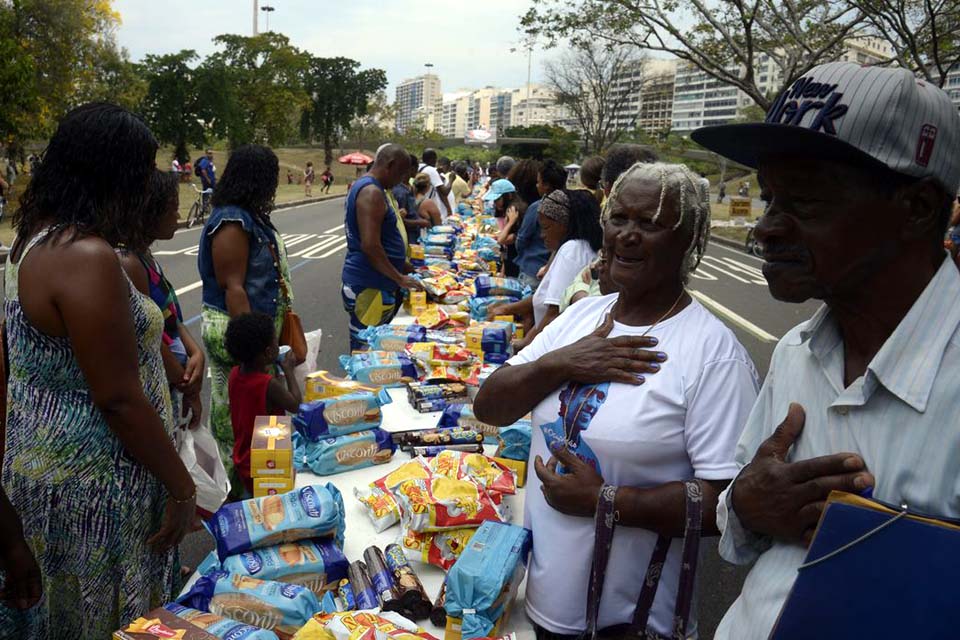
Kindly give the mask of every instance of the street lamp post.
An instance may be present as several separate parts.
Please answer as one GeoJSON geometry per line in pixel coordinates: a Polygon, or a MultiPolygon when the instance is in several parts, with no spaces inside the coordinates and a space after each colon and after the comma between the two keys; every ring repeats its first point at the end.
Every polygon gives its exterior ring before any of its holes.
{"type": "Polygon", "coordinates": [[[269,24],[270,14],[276,9],[272,6],[268,5],[263,5],[260,10],[266,13],[266,31],[269,32],[270,30],[269,24]]]}
{"type": "Polygon", "coordinates": [[[252,34],[255,38],[258,34],[258,19],[259,13],[258,4],[258,0],[253,0],[253,30],[252,34]]]}
{"type": "MultiPolygon", "coordinates": [[[[531,103],[531,80],[533,43],[527,43],[525,47],[528,53],[528,70],[526,86],[526,100],[524,122],[525,126],[529,126],[531,103]]],[[[510,53],[516,53],[521,49],[514,47],[510,49],[510,53]]]]}

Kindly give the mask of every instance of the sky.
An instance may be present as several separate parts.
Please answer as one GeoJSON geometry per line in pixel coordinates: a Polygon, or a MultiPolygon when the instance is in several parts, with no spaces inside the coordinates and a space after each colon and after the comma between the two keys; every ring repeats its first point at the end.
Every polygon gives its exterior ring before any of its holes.
{"type": "MultiPolygon", "coordinates": [[[[527,84],[527,51],[520,48],[519,18],[534,0],[489,0],[477,6],[483,10],[469,11],[467,3],[445,3],[434,0],[260,0],[260,6],[271,5],[270,30],[285,34],[295,46],[321,57],[345,56],[360,61],[362,68],[381,68],[387,72],[388,96],[392,102],[396,85],[404,79],[425,73],[425,63],[432,63],[445,93],[488,86],[517,89],[527,84]]],[[[135,62],[150,53],[170,53],[192,48],[203,56],[216,50],[211,39],[223,33],[251,35],[253,26],[253,0],[114,0],[113,6],[123,17],[117,39],[135,62]]],[[[542,62],[557,52],[533,51],[532,82],[542,81],[542,62]]],[[[261,11],[260,30],[266,31],[266,15],[261,11]]]]}

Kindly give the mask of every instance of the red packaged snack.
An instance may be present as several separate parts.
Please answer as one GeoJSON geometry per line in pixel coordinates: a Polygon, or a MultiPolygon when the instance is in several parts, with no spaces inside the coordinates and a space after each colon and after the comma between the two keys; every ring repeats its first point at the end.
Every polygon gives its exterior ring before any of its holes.
{"type": "Polygon", "coordinates": [[[398,486],[394,493],[401,508],[402,520],[406,528],[418,532],[434,532],[452,529],[477,527],[484,521],[508,522],[505,505],[497,505],[484,488],[469,480],[452,479],[440,475],[428,478],[409,480],[398,486]]]}
{"type": "Polygon", "coordinates": [[[486,489],[490,493],[507,494],[512,495],[516,493],[516,479],[513,472],[504,465],[482,454],[448,450],[439,454],[430,461],[429,465],[433,474],[458,479],[467,479],[486,489]]]}

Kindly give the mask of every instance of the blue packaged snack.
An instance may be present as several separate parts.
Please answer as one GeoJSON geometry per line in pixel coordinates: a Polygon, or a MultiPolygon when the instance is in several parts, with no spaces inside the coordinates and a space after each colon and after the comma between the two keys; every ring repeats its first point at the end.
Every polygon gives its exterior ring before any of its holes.
{"type": "Polygon", "coordinates": [[[212,613],[202,611],[170,602],[163,607],[175,615],[214,636],[222,640],[278,640],[278,636],[272,631],[253,626],[212,613]]]}
{"type": "MultiPolygon", "coordinates": [[[[470,246],[470,249],[478,250],[485,248],[497,248],[498,244],[495,238],[481,235],[474,239],[470,246]]],[[[494,220],[494,224],[496,224],[495,219],[494,220]]]]}
{"type": "Polygon", "coordinates": [[[475,279],[476,297],[504,296],[518,300],[524,296],[525,287],[517,278],[505,278],[486,274],[482,274],[475,279]]]}
{"type": "Polygon", "coordinates": [[[532,435],[532,423],[528,420],[521,420],[514,424],[499,430],[498,439],[499,444],[496,457],[522,461],[528,461],[532,435]]]}
{"type": "Polygon", "coordinates": [[[297,585],[261,580],[224,571],[214,571],[200,578],[188,592],[177,600],[179,604],[287,635],[292,635],[320,610],[320,604],[315,594],[307,588],[297,585]]]}
{"type": "Polygon", "coordinates": [[[433,246],[452,247],[456,241],[456,237],[451,233],[429,233],[424,240],[424,246],[433,246]]]}
{"type": "Polygon", "coordinates": [[[344,435],[379,427],[382,421],[381,407],[392,402],[389,394],[383,389],[377,393],[364,391],[318,400],[308,403],[301,404],[299,414],[293,418],[293,422],[298,432],[308,441],[317,442],[322,439],[344,435]]]}
{"type": "Polygon", "coordinates": [[[220,508],[206,524],[216,542],[218,555],[221,562],[234,555],[253,549],[268,547],[310,538],[335,538],[342,548],[345,523],[342,497],[339,490],[332,484],[311,485],[282,494],[268,496],[227,504],[220,508]]]}
{"type": "Polygon", "coordinates": [[[437,245],[424,245],[424,252],[425,256],[432,256],[444,258],[448,260],[451,260],[453,256],[453,247],[437,245]]]}
{"type": "Polygon", "coordinates": [[[489,307],[496,305],[513,303],[517,300],[511,297],[501,296],[489,296],[485,297],[473,297],[468,302],[471,318],[476,321],[485,321],[489,307]]]}
{"type": "Polygon", "coordinates": [[[472,405],[459,403],[450,405],[444,409],[437,423],[437,428],[456,428],[474,431],[483,434],[485,443],[495,443],[499,431],[497,427],[483,423],[476,419],[472,409],[472,405]]]}
{"type": "Polygon", "coordinates": [[[402,352],[409,343],[424,341],[426,328],[416,324],[406,325],[399,325],[387,324],[370,326],[359,332],[358,337],[363,341],[367,343],[372,351],[402,352]]]}
{"type": "Polygon", "coordinates": [[[425,266],[439,266],[450,272],[455,272],[458,270],[458,266],[453,262],[447,259],[435,256],[427,256],[424,260],[425,266]]]}
{"type": "Polygon", "coordinates": [[[526,559],[530,549],[532,540],[530,531],[521,527],[488,521],[481,525],[447,575],[445,608],[449,617],[462,619],[462,640],[470,640],[489,636],[496,622],[509,606],[524,575],[526,559]]]}
{"type": "Polygon", "coordinates": [[[347,576],[348,562],[342,551],[333,540],[311,539],[249,551],[226,558],[222,563],[222,569],[233,573],[262,579],[301,585],[313,591],[319,598],[328,590],[336,588],[340,581],[347,576]]]}
{"type": "Polygon", "coordinates": [[[401,386],[406,382],[414,381],[419,377],[419,373],[412,359],[404,353],[376,351],[367,351],[353,354],[349,356],[343,355],[339,359],[341,365],[352,380],[386,386],[401,386]]]}
{"type": "Polygon", "coordinates": [[[342,579],[338,587],[337,593],[344,607],[344,610],[351,611],[357,609],[357,604],[356,597],[349,579],[342,579]]]}
{"type": "Polygon", "coordinates": [[[298,431],[294,431],[291,439],[293,450],[293,465],[297,472],[305,471],[309,468],[306,461],[306,440],[298,431]]]}
{"type": "Polygon", "coordinates": [[[310,470],[317,475],[331,475],[351,470],[359,469],[388,462],[392,459],[396,446],[393,441],[391,434],[381,429],[373,429],[332,438],[327,438],[315,443],[308,442],[305,447],[307,464],[310,470]]]}

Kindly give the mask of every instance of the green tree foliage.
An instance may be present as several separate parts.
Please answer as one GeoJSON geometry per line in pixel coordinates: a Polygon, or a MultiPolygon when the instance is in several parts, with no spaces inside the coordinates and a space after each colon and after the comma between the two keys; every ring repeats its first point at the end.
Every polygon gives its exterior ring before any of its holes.
{"type": "Polygon", "coordinates": [[[393,133],[391,141],[402,146],[410,153],[421,156],[424,150],[428,148],[438,148],[444,143],[444,138],[440,133],[426,130],[421,124],[415,124],[406,128],[403,133],[393,133]]]}
{"type": "Polygon", "coordinates": [[[211,56],[204,65],[207,71],[221,73],[220,88],[228,91],[219,116],[231,148],[250,142],[274,145],[285,144],[295,140],[300,114],[310,102],[301,80],[309,61],[308,56],[290,44],[287,37],[271,32],[256,36],[220,35],[213,40],[224,49],[211,56]]]}
{"type": "Polygon", "coordinates": [[[550,141],[547,145],[538,144],[520,143],[502,144],[501,149],[501,155],[508,155],[518,158],[531,158],[539,160],[552,159],[564,164],[574,161],[578,155],[578,134],[561,127],[549,125],[524,126],[510,127],[505,130],[504,137],[511,138],[535,138],[546,139],[550,141]]]}
{"type": "Polygon", "coordinates": [[[109,70],[110,63],[103,64],[103,55],[117,56],[114,33],[120,17],[112,10],[110,0],[6,0],[0,3],[0,51],[3,55],[0,105],[4,106],[0,121],[0,136],[10,152],[14,152],[26,138],[48,136],[60,117],[72,107],[78,105],[90,85],[104,82],[109,86],[112,82],[106,79],[115,71],[128,78],[129,68],[109,70]]]}
{"type": "Polygon", "coordinates": [[[324,58],[310,56],[303,73],[303,84],[308,100],[300,119],[300,136],[309,142],[320,141],[324,148],[326,165],[333,161],[333,149],[348,130],[355,118],[365,115],[372,97],[386,88],[386,73],[379,69],[359,70],[360,62],[344,57],[324,58]]]}
{"type": "Polygon", "coordinates": [[[355,117],[351,120],[344,142],[349,141],[351,146],[360,149],[378,146],[382,142],[393,138],[393,129],[392,125],[396,116],[396,106],[389,104],[385,91],[379,91],[369,99],[364,113],[355,117]]]}
{"type": "Polygon", "coordinates": [[[575,44],[603,43],[671,54],[726,84],[740,88],[766,111],[772,101],[759,82],[760,59],[768,59],[778,68],[782,87],[787,86],[814,66],[838,58],[846,40],[862,25],[862,15],[847,2],[828,0],[725,0],[718,2],[703,0],[540,0],[522,18],[522,27],[529,35],[539,37],[552,44],[568,39],[575,44]]]}
{"type": "Polygon", "coordinates": [[[218,81],[220,70],[194,64],[200,59],[193,50],[184,50],[174,54],[146,56],[140,68],[147,86],[147,92],[140,106],[140,111],[161,143],[173,146],[175,157],[182,162],[188,160],[188,146],[205,147],[212,135],[223,131],[215,132],[213,125],[217,122],[222,108],[228,108],[231,104],[229,87],[218,81]]]}
{"type": "Polygon", "coordinates": [[[110,102],[131,110],[137,110],[148,91],[148,84],[142,76],[138,66],[130,61],[128,52],[124,49],[118,48],[115,42],[108,40],[100,43],[90,71],[85,82],[80,85],[74,100],[78,104],[94,101],[110,102]]]}

